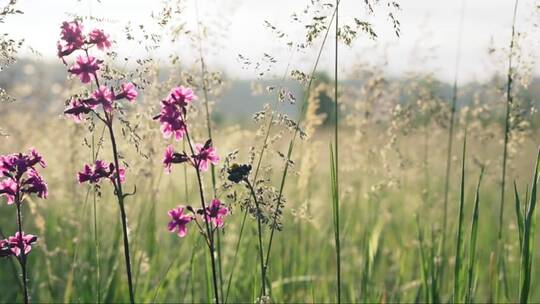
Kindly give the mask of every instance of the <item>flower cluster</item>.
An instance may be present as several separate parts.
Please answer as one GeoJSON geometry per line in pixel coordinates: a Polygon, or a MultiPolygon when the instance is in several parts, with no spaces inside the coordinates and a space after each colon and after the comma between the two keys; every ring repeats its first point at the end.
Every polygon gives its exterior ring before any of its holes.
{"type": "MultiPolygon", "coordinates": [[[[83,183],[88,182],[93,184],[97,184],[101,179],[105,178],[110,180],[114,185],[116,178],[116,172],[115,167],[113,163],[108,164],[101,160],[97,160],[93,165],[85,164],[83,171],[77,173],[79,183],[83,183]]],[[[123,183],[125,182],[125,168],[120,167],[118,171],[120,175],[120,182],[123,183]]]]}
{"type": "MultiPolygon", "coordinates": [[[[176,208],[169,211],[168,214],[170,218],[168,225],[168,230],[171,232],[176,232],[179,237],[184,237],[187,233],[187,225],[193,221],[198,221],[198,217],[207,222],[212,224],[213,228],[222,228],[224,225],[224,219],[229,213],[229,209],[221,203],[219,199],[214,199],[209,206],[207,206],[204,211],[202,208],[195,210],[189,206],[179,206],[176,208]]],[[[204,234],[204,230],[200,232],[204,234]]],[[[198,226],[201,230],[200,225],[198,226]]]]}
{"type": "Polygon", "coordinates": [[[37,237],[34,235],[16,232],[14,236],[11,236],[4,240],[0,240],[0,257],[10,256],[11,255],[20,256],[22,250],[24,251],[24,255],[27,255],[31,250],[31,245],[37,241],[37,237]]]}
{"type": "Polygon", "coordinates": [[[212,146],[212,143],[209,139],[204,145],[199,143],[195,144],[194,149],[195,154],[188,156],[186,152],[175,152],[173,146],[169,145],[164,152],[163,163],[165,167],[167,173],[170,173],[172,164],[176,164],[181,163],[188,162],[192,165],[199,170],[204,172],[208,170],[210,164],[218,164],[220,159],[217,154],[217,150],[212,146]]]}
{"type": "Polygon", "coordinates": [[[83,26],[77,20],[70,22],[64,22],[61,27],[61,41],[58,42],[58,55],[66,65],[65,57],[79,50],[80,54],[76,57],[75,62],[68,70],[71,74],[78,76],[81,82],[85,84],[89,83],[95,80],[97,87],[88,98],[73,97],[70,102],[64,113],[77,122],[81,121],[82,115],[95,111],[100,104],[106,113],[112,113],[114,102],[118,100],[125,99],[131,102],[135,101],[138,94],[134,84],[128,82],[122,84],[116,88],[103,85],[99,85],[98,74],[103,61],[93,56],[89,55],[89,51],[94,45],[100,50],[104,50],[111,47],[109,36],[99,29],[93,29],[86,37],[83,33],[83,26]]]}
{"type": "MultiPolygon", "coordinates": [[[[161,101],[161,109],[159,114],[154,117],[154,120],[158,120],[161,125],[160,130],[165,138],[173,137],[177,141],[181,140],[187,134],[188,130],[186,120],[187,108],[197,97],[191,88],[187,88],[180,86],[172,89],[164,100],[161,101]]],[[[174,148],[171,144],[166,148],[163,159],[163,163],[167,173],[170,173],[172,164],[188,162],[201,171],[207,171],[210,164],[217,164],[220,159],[215,148],[211,146],[213,141],[209,140],[204,144],[197,143],[193,146],[191,156],[185,152],[175,152],[174,148]]]]}
{"type": "Polygon", "coordinates": [[[213,199],[209,206],[205,206],[203,196],[203,190],[199,172],[207,172],[211,164],[218,164],[220,159],[215,148],[212,145],[212,140],[210,139],[203,144],[199,143],[193,143],[190,137],[186,119],[187,112],[187,107],[197,98],[192,89],[181,86],[171,89],[168,95],[161,102],[161,106],[160,113],[154,117],[154,120],[158,120],[161,125],[160,130],[165,138],[173,138],[177,141],[182,140],[185,135],[191,154],[185,151],[179,152],[175,151],[173,145],[169,145],[165,150],[163,158],[166,173],[170,173],[173,164],[187,163],[193,166],[197,172],[201,194],[202,208],[195,210],[191,207],[180,206],[167,212],[171,219],[168,225],[168,230],[172,232],[176,232],[180,237],[184,237],[187,233],[187,225],[193,221],[198,222],[198,217],[206,223],[206,233],[199,224],[197,225],[201,233],[206,237],[209,244],[213,243],[213,236],[209,235],[215,229],[223,227],[224,223],[224,218],[229,214],[229,209],[222,204],[218,199],[213,199]]]}
{"type": "MultiPolygon", "coordinates": [[[[44,168],[46,167],[46,163],[41,155],[32,147],[28,153],[18,153],[0,156],[0,193],[0,197],[6,197],[8,205],[16,204],[18,214],[20,217],[22,203],[26,195],[35,195],[40,198],[46,199],[48,195],[48,186],[37,170],[38,166],[44,168]]],[[[11,256],[20,256],[22,251],[24,257],[30,252],[32,244],[36,242],[37,238],[36,236],[19,231],[14,235],[0,241],[0,257],[11,256]]]]}
{"type": "Polygon", "coordinates": [[[161,101],[161,107],[160,114],[159,114],[153,118],[161,123],[161,132],[165,138],[169,138],[172,136],[178,141],[182,139],[186,133],[187,129],[185,118],[187,106],[193,101],[197,99],[192,89],[181,86],[179,87],[173,88],[165,99],[161,101]]]}
{"type": "Polygon", "coordinates": [[[41,155],[34,149],[30,149],[30,153],[26,154],[22,153],[0,156],[0,175],[3,179],[0,183],[0,196],[5,196],[8,204],[13,204],[18,196],[18,203],[22,202],[22,196],[26,195],[35,194],[41,198],[47,198],[48,194],[47,184],[39,174],[35,167],[38,165],[44,168],[46,164],[41,155]]]}

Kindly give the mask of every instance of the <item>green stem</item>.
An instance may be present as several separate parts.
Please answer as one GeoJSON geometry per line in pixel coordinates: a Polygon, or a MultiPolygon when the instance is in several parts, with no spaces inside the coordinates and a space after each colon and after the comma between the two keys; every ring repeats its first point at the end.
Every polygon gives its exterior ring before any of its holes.
{"type": "Polygon", "coordinates": [[[122,224],[123,232],[123,237],[124,253],[126,268],[126,274],[128,282],[129,293],[130,297],[130,302],[135,304],[134,293],[132,275],[131,262],[128,236],[127,217],[125,210],[124,201],[125,197],[122,190],[122,185],[120,177],[120,170],[118,152],[113,127],[113,120],[111,116],[107,125],[109,132],[113,153],[114,162],[116,174],[115,177],[116,181],[115,190],[117,197],[119,205],[122,224]]]}
{"type": "Polygon", "coordinates": [[[338,19],[339,13],[339,0],[336,0],[335,21],[335,54],[334,71],[335,75],[334,84],[334,97],[335,101],[334,106],[334,149],[335,147],[334,156],[334,163],[333,167],[334,171],[334,208],[335,221],[334,225],[335,233],[336,259],[336,264],[337,268],[336,272],[337,280],[337,302],[341,304],[341,270],[340,225],[340,221],[339,217],[340,213],[339,208],[339,148],[339,115],[338,92],[338,56],[339,34],[339,23],[338,19]]]}
{"type": "Polygon", "coordinates": [[[261,286],[262,296],[266,296],[265,279],[266,277],[265,272],[266,270],[264,266],[263,243],[262,238],[262,234],[261,213],[259,202],[257,196],[253,187],[247,178],[244,181],[250,190],[256,206],[257,214],[256,219],[257,217],[258,240],[259,244],[258,245],[259,249],[261,272],[261,286]]]}

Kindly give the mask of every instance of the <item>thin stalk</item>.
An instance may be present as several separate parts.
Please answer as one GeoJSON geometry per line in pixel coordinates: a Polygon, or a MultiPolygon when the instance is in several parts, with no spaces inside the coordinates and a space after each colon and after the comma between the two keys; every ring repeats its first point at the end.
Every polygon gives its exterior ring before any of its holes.
{"type": "Polygon", "coordinates": [[[521,248],[521,273],[520,277],[521,285],[519,297],[520,299],[520,303],[527,303],[529,299],[529,295],[531,287],[532,262],[534,255],[533,249],[534,241],[534,230],[536,221],[534,217],[536,205],[537,192],[538,176],[540,172],[540,149],[539,149],[535,166],[531,188],[531,193],[530,200],[525,210],[523,242],[521,248]]]}
{"type": "Polygon", "coordinates": [[[253,187],[247,178],[244,181],[250,190],[256,206],[257,214],[257,220],[258,240],[259,244],[258,245],[259,249],[261,272],[261,285],[262,296],[266,295],[265,281],[265,277],[264,257],[263,250],[262,229],[262,225],[260,217],[261,213],[259,202],[257,196],[253,187]]]}
{"type": "Polygon", "coordinates": [[[454,132],[458,90],[458,74],[461,57],[461,51],[463,28],[465,9],[465,0],[463,0],[459,24],[459,30],[458,34],[454,73],[454,79],[452,93],[451,111],[448,134],[445,180],[443,210],[443,230],[441,250],[442,261],[440,268],[440,283],[442,284],[444,277],[444,271],[446,259],[446,242],[447,230],[448,208],[448,200],[450,183],[451,165],[454,132]]]}
{"type": "MultiPolygon", "coordinates": [[[[118,155],[119,155],[113,127],[114,118],[113,113],[109,114],[103,109],[105,119],[101,117],[96,112],[96,116],[103,121],[109,131],[116,174],[115,179],[114,186],[120,210],[123,234],[124,253],[126,268],[126,274],[128,281],[128,285],[131,304],[135,304],[134,293],[131,265],[128,234],[127,219],[124,203],[125,196],[122,190],[122,185],[120,175],[119,159],[118,155]]],[[[97,88],[100,88],[99,80],[96,73],[93,74],[95,82],[97,88]]],[[[87,56],[89,57],[88,50],[85,50],[87,56]]]]}
{"type": "MultiPolygon", "coordinates": [[[[303,104],[296,123],[296,127],[288,147],[287,160],[285,163],[281,179],[278,197],[275,209],[274,209],[272,222],[268,244],[266,251],[265,266],[265,272],[267,272],[274,235],[276,228],[276,223],[283,194],[286,179],[295,142],[299,132],[299,125],[302,121],[307,105],[307,101],[312,83],[314,78],[314,74],[318,66],[322,53],[325,44],[331,27],[328,26],[316,59],[308,84],[303,104]]],[[[332,24],[336,12],[335,9],[329,23],[332,24]]]]}
{"type": "MultiPolygon", "coordinates": [[[[204,220],[205,224],[208,241],[208,245],[210,253],[212,272],[213,286],[216,304],[219,304],[219,294],[218,287],[217,270],[214,252],[215,248],[213,233],[209,221],[204,220]]],[[[204,212],[206,212],[206,205],[204,195],[204,189],[202,183],[202,179],[200,173],[199,167],[199,163],[195,162],[194,168],[196,173],[198,184],[200,197],[201,201],[201,205],[204,212]]],[[[185,133],[188,145],[192,154],[195,154],[192,142],[190,138],[189,132],[187,128],[185,133]]],[[[185,117],[183,117],[183,118],[185,122],[185,117]]]]}
{"type": "Polygon", "coordinates": [[[333,171],[333,204],[334,224],[335,236],[336,258],[337,300],[338,303],[341,303],[341,261],[340,234],[339,187],[339,129],[339,115],[338,92],[338,56],[339,34],[339,0],[336,0],[335,19],[335,51],[334,74],[335,74],[334,81],[334,128],[334,154],[332,158],[333,163],[332,167],[333,171]]]}
{"type": "Polygon", "coordinates": [[[225,296],[224,303],[227,303],[233,276],[235,267],[236,266],[237,258],[241,241],[242,239],[244,228],[248,213],[244,211],[244,215],[242,221],[238,240],[237,240],[235,253],[233,258],[233,262],[231,272],[229,276],[226,293],[225,296]]]}
{"type": "Polygon", "coordinates": [[[422,274],[422,280],[424,295],[424,299],[425,303],[429,303],[429,294],[430,290],[429,285],[429,275],[428,264],[425,256],[424,243],[424,239],[423,230],[420,224],[420,220],[417,212],[416,216],[417,232],[417,239],[419,244],[420,258],[422,274]]]}
{"type": "Polygon", "coordinates": [[[463,142],[462,158],[461,177],[460,190],[459,213],[457,231],[455,260],[454,277],[453,302],[457,303],[462,302],[461,295],[461,274],[462,262],[463,254],[462,256],[463,238],[463,227],[464,207],[465,177],[465,166],[466,148],[466,144],[467,136],[465,130],[464,144],[463,142]]]}
{"type": "Polygon", "coordinates": [[[504,143],[502,164],[501,183],[500,208],[499,217],[499,227],[498,238],[502,240],[503,215],[504,211],[505,191],[506,176],[507,162],[507,149],[509,137],[510,125],[510,116],[511,106],[513,102],[512,90],[513,78],[513,69],[512,65],[513,57],[514,42],[515,38],[515,27],[517,12],[518,0],[515,1],[512,25],[512,30],[508,62],[507,84],[506,95],[506,109],[505,122],[504,143]]]}
{"type": "Polygon", "coordinates": [[[120,171],[118,154],[116,142],[112,123],[113,121],[111,117],[107,125],[111,141],[113,155],[116,174],[116,187],[115,191],[117,196],[120,209],[123,232],[124,255],[125,259],[126,269],[126,273],[128,281],[130,300],[131,304],[135,303],[133,286],[132,279],[131,260],[130,255],[128,233],[127,220],[127,216],[125,211],[124,202],[125,197],[122,190],[122,185],[120,177],[120,171]]]}
{"type": "Polygon", "coordinates": [[[513,102],[512,90],[513,80],[513,55],[515,40],[515,28],[518,4],[519,0],[515,0],[514,6],[512,24],[512,29],[509,52],[508,59],[507,86],[506,89],[506,109],[505,118],[504,141],[502,161],[501,181],[500,204],[498,238],[497,270],[499,281],[505,276],[503,269],[504,267],[504,259],[503,252],[504,248],[503,243],[503,225],[504,215],[505,195],[506,179],[508,146],[510,127],[510,118],[511,106],[513,102]]]}
{"type": "MultiPolygon", "coordinates": [[[[96,193],[97,191],[95,187],[93,187],[93,213],[94,235],[94,240],[96,259],[96,281],[97,299],[97,303],[99,304],[101,299],[100,280],[100,266],[99,243],[98,221],[97,210],[97,200],[96,193]]],[[[95,163],[97,156],[95,145],[95,126],[92,130],[92,141],[91,145],[92,153],[92,163],[95,163]]],[[[101,137],[103,137],[103,132],[101,137]]]]}
{"type": "MultiPolygon", "coordinates": [[[[205,115],[207,129],[208,139],[213,141],[212,132],[212,126],[210,112],[209,108],[208,89],[205,76],[206,76],[206,67],[204,58],[203,54],[202,39],[200,28],[199,14],[198,7],[198,1],[195,1],[196,14],[199,49],[199,54],[201,66],[201,73],[203,93],[204,97],[205,115]]],[[[218,259],[219,283],[221,295],[223,298],[223,281],[221,251],[221,239],[219,231],[216,233],[217,239],[217,253],[218,259]]],[[[216,182],[215,165],[211,163],[211,175],[213,196],[216,197],[216,182]]]]}
{"type": "Polygon", "coordinates": [[[27,263],[25,251],[24,247],[22,223],[21,208],[21,203],[22,203],[19,190],[18,189],[16,195],[15,200],[17,211],[17,221],[19,234],[19,238],[20,256],[18,259],[21,266],[22,277],[23,281],[23,289],[24,303],[27,304],[29,303],[28,289],[27,268],[27,263]]]}
{"type": "Polygon", "coordinates": [[[482,166],[476,189],[475,199],[472,219],[470,237],[469,250],[468,273],[466,297],[465,303],[472,303],[474,295],[474,288],[475,272],[474,274],[476,255],[477,237],[479,214],[480,192],[480,187],[482,179],[484,172],[484,167],[482,166]]]}

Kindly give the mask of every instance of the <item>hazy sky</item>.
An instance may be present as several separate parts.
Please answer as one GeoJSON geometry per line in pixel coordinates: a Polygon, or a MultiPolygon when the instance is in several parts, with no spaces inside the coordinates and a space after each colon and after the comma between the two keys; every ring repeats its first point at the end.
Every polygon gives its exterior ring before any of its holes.
{"type": "MultiPolygon", "coordinates": [[[[363,38],[350,48],[342,46],[341,69],[345,74],[354,62],[380,63],[387,62],[386,69],[390,74],[398,75],[411,70],[428,70],[445,80],[451,80],[453,75],[462,0],[401,0],[402,11],[396,14],[401,23],[401,36],[398,40],[394,35],[384,9],[369,19],[374,25],[379,37],[376,45],[363,38]]],[[[227,34],[219,40],[208,58],[210,63],[225,70],[229,75],[244,78],[256,76],[254,70],[242,69],[238,59],[238,54],[260,59],[265,52],[274,55],[278,61],[272,71],[276,76],[283,72],[283,68],[289,59],[289,53],[262,24],[265,19],[285,30],[290,30],[290,14],[303,10],[309,0],[188,0],[183,22],[191,26],[196,25],[194,2],[198,1],[200,21],[219,24],[227,34]]],[[[69,14],[89,15],[108,18],[114,22],[102,26],[115,38],[123,38],[122,29],[129,20],[134,24],[145,23],[152,11],[159,11],[162,1],[154,0],[102,0],[100,4],[95,0],[19,0],[19,8],[24,11],[24,15],[10,17],[5,24],[0,25],[0,32],[10,33],[13,38],[25,38],[27,45],[42,53],[45,59],[52,59],[55,54],[60,22],[69,19],[69,14]]],[[[486,54],[491,43],[498,47],[506,46],[509,40],[513,6],[514,0],[465,0],[464,27],[461,52],[462,60],[459,72],[461,81],[480,80],[485,79],[494,71],[505,67],[494,65],[486,54]]],[[[539,42],[538,29],[532,31],[532,24],[540,22],[540,11],[532,9],[540,3],[536,0],[521,0],[518,13],[518,29],[530,32],[528,40],[539,42]]],[[[340,19],[346,22],[357,16],[364,18],[363,0],[342,0],[340,19]]],[[[296,65],[308,68],[314,60],[315,51],[292,58],[296,65]]],[[[120,46],[119,53],[132,56],[145,53],[133,43],[120,46]]],[[[324,51],[321,69],[329,68],[333,56],[333,50],[329,48],[324,51]]],[[[173,46],[166,43],[161,53],[154,55],[159,57],[171,50],[173,46]]],[[[8,0],[0,0],[1,5],[8,0]]],[[[192,54],[188,51],[181,54],[192,54]]],[[[175,48],[183,47],[175,44],[175,48]]]]}

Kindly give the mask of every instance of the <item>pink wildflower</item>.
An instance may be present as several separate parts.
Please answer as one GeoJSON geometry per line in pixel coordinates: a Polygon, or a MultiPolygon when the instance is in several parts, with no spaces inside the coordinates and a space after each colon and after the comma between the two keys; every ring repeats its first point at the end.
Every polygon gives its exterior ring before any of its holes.
{"type": "Polygon", "coordinates": [[[89,43],[95,44],[96,45],[98,49],[103,50],[111,47],[111,43],[109,39],[109,35],[107,35],[100,29],[93,29],[89,34],[89,43]]]}
{"type": "Polygon", "coordinates": [[[190,88],[186,88],[182,86],[172,88],[169,94],[165,100],[166,103],[176,105],[180,107],[184,107],[186,106],[194,100],[198,99],[197,98],[194,94],[193,90],[190,88]]]}
{"type": "Polygon", "coordinates": [[[123,92],[118,95],[117,95],[116,99],[126,98],[127,100],[131,102],[135,101],[135,100],[138,95],[138,93],[133,83],[123,83],[121,86],[122,91],[123,92]]]}
{"type": "Polygon", "coordinates": [[[198,165],[198,169],[204,172],[208,170],[210,163],[214,164],[214,165],[218,163],[220,159],[215,148],[211,146],[213,145],[209,139],[204,145],[200,144],[196,144],[195,147],[196,154],[192,157],[195,159],[195,164],[198,165]]]}
{"type": "Polygon", "coordinates": [[[92,110],[92,106],[85,103],[80,99],[76,98],[73,97],[71,100],[69,105],[64,112],[67,115],[71,118],[77,123],[81,122],[83,113],[84,114],[88,113],[92,110]]]}
{"type": "Polygon", "coordinates": [[[102,105],[105,111],[110,112],[112,111],[112,104],[114,100],[114,95],[112,91],[107,87],[103,85],[102,85],[92,93],[92,98],[94,99],[94,103],[102,105]]]}
{"type": "Polygon", "coordinates": [[[174,135],[175,140],[180,141],[186,133],[186,125],[182,118],[181,112],[175,106],[167,105],[162,107],[160,114],[154,118],[159,120],[161,124],[160,130],[165,138],[169,138],[174,135]]]}
{"type": "Polygon", "coordinates": [[[7,178],[9,179],[2,180],[0,183],[0,196],[5,196],[7,200],[7,204],[10,205],[14,203],[15,196],[17,192],[18,188],[18,186],[16,182],[11,179],[7,178]]]}
{"type": "Polygon", "coordinates": [[[189,160],[189,157],[184,153],[182,153],[174,152],[174,149],[172,145],[169,145],[164,152],[163,163],[165,165],[165,169],[166,173],[170,173],[172,164],[176,164],[185,162],[189,160]]]}
{"type": "Polygon", "coordinates": [[[70,73],[77,75],[80,79],[82,83],[87,83],[91,82],[91,76],[96,74],[95,73],[99,70],[101,62],[92,56],[83,56],[79,55],[76,60],[76,62],[69,70],[70,73]]]}
{"type": "Polygon", "coordinates": [[[30,252],[32,248],[31,245],[37,241],[37,237],[33,235],[29,234],[22,233],[22,236],[18,231],[14,236],[10,236],[7,240],[8,245],[14,255],[19,256],[21,253],[21,249],[24,249],[24,255],[26,255],[30,252]]]}
{"type": "Polygon", "coordinates": [[[191,215],[184,213],[186,207],[182,206],[169,210],[168,214],[171,219],[168,225],[168,229],[171,233],[176,231],[179,237],[184,237],[187,233],[187,225],[195,218],[191,215]]]}
{"type": "Polygon", "coordinates": [[[206,207],[206,210],[204,218],[205,221],[209,221],[215,226],[213,227],[219,228],[223,227],[224,223],[223,219],[227,216],[229,212],[228,208],[223,205],[218,199],[213,199],[210,206],[206,207]]]}
{"type": "Polygon", "coordinates": [[[83,28],[81,24],[79,24],[77,20],[70,22],[63,22],[61,28],[61,33],[60,37],[64,42],[64,44],[57,42],[58,55],[61,59],[65,56],[69,55],[76,50],[81,48],[84,44],[84,36],[82,33],[83,28]]]}

